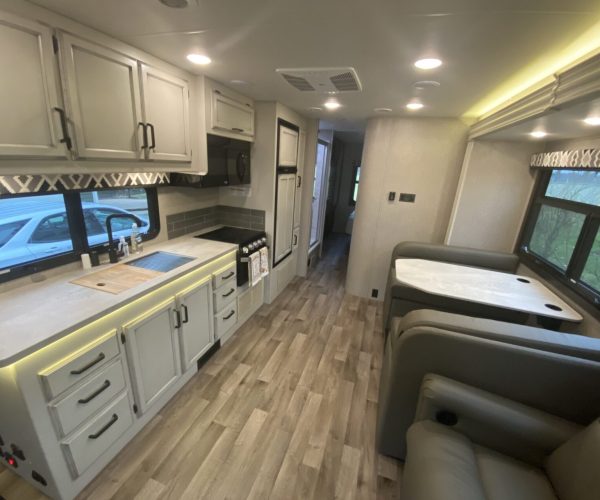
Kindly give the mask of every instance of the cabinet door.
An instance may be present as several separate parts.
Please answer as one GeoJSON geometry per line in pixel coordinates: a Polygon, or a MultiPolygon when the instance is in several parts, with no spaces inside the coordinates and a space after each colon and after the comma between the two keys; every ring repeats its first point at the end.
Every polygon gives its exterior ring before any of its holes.
{"type": "Polygon", "coordinates": [[[140,101],[139,79],[137,61],[111,50],[66,34],[62,34],[60,40],[61,59],[66,89],[66,98],[70,116],[74,126],[78,156],[84,158],[127,159],[143,159],[143,151],[141,147],[141,128],[139,124],[142,120],[140,101]]]}
{"type": "Polygon", "coordinates": [[[151,310],[141,317],[124,326],[123,331],[126,337],[126,347],[131,364],[132,378],[139,410],[143,413],[176,382],[180,375],[180,366],[175,324],[175,315],[176,307],[175,300],[171,300],[151,310]]]}
{"type": "Polygon", "coordinates": [[[239,102],[225,95],[220,90],[213,90],[212,97],[211,124],[213,128],[224,130],[251,137],[254,136],[254,109],[248,104],[239,102]]]}
{"type": "Polygon", "coordinates": [[[59,99],[53,50],[52,33],[50,29],[37,23],[0,12],[0,67],[3,68],[0,82],[0,156],[11,156],[66,157],[67,153],[66,148],[59,142],[62,136],[58,114],[54,108],[59,107],[59,99]]]}
{"type": "Polygon", "coordinates": [[[298,160],[298,132],[285,126],[281,125],[279,128],[279,151],[278,166],[297,166],[298,160]]]}
{"type": "Polygon", "coordinates": [[[277,206],[276,219],[275,249],[274,252],[274,263],[278,262],[291,252],[292,246],[293,214],[296,174],[284,174],[278,176],[277,206]]]}
{"type": "Polygon", "coordinates": [[[144,114],[144,120],[149,126],[148,132],[150,147],[148,151],[148,158],[157,160],[178,161],[191,161],[190,137],[189,128],[189,96],[188,83],[184,80],[143,64],[141,64],[142,97],[144,114]],[[154,137],[152,137],[152,127],[154,131],[154,137]]]}
{"type": "Polygon", "coordinates": [[[296,183],[296,191],[294,205],[294,218],[293,227],[296,228],[300,226],[301,222],[301,216],[302,184],[304,180],[303,172],[304,168],[304,154],[306,139],[306,135],[305,131],[301,130],[299,135],[298,154],[298,169],[296,183]]]}
{"type": "Polygon", "coordinates": [[[212,295],[211,278],[209,277],[206,281],[192,289],[181,294],[178,298],[182,320],[180,331],[180,343],[182,367],[184,372],[191,368],[198,359],[210,348],[214,341],[213,330],[212,295]]]}

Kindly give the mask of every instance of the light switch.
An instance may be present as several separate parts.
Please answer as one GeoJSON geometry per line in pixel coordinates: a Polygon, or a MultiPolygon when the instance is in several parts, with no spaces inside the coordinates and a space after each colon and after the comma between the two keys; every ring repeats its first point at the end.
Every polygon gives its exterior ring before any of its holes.
{"type": "Polygon", "coordinates": [[[396,192],[389,192],[388,197],[388,201],[393,201],[395,200],[396,192]]]}

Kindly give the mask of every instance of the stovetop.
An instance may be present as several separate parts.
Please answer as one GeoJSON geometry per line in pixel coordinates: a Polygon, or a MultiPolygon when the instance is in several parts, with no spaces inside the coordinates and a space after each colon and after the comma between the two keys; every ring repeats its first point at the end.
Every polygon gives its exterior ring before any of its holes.
{"type": "Polygon", "coordinates": [[[234,243],[240,245],[253,241],[265,236],[264,231],[251,230],[247,229],[226,226],[219,229],[195,236],[197,238],[207,239],[229,243],[234,243]]]}

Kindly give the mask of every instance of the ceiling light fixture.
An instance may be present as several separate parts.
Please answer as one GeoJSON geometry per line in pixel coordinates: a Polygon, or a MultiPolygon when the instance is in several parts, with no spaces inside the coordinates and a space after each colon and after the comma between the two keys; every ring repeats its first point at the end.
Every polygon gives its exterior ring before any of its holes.
{"type": "Polygon", "coordinates": [[[337,100],[333,99],[330,99],[324,103],[325,108],[332,111],[338,109],[341,105],[337,100]]]}
{"type": "Polygon", "coordinates": [[[379,113],[391,113],[393,109],[384,107],[380,107],[378,108],[374,108],[374,112],[379,113]]]}
{"type": "Polygon", "coordinates": [[[410,101],[406,106],[406,108],[412,111],[414,111],[422,109],[424,106],[424,104],[418,101],[410,101]]]}
{"type": "Polygon", "coordinates": [[[427,88],[435,88],[440,87],[441,84],[436,81],[427,80],[423,81],[418,81],[413,83],[413,87],[414,87],[419,90],[423,90],[427,88]]]}
{"type": "Polygon", "coordinates": [[[436,58],[423,58],[425,59],[420,59],[415,62],[414,65],[416,68],[426,70],[434,69],[439,67],[443,64],[441,60],[436,58]]]}
{"type": "Polygon", "coordinates": [[[548,135],[547,132],[540,130],[536,130],[538,131],[532,131],[529,135],[534,138],[539,139],[546,137],[548,135]]]}
{"type": "Polygon", "coordinates": [[[322,111],[322,108],[317,106],[314,106],[309,108],[310,111],[322,111]]]}
{"type": "Polygon", "coordinates": [[[173,8],[184,8],[188,6],[188,0],[159,0],[159,2],[168,7],[173,8]]]}
{"type": "Polygon", "coordinates": [[[584,123],[591,126],[600,126],[600,115],[596,116],[591,116],[584,119],[584,123]]]}
{"type": "Polygon", "coordinates": [[[200,54],[194,53],[192,53],[187,55],[187,59],[191,62],[198,65],[206,65],[211,63],[212,61],[208,56],[200,54]]]}

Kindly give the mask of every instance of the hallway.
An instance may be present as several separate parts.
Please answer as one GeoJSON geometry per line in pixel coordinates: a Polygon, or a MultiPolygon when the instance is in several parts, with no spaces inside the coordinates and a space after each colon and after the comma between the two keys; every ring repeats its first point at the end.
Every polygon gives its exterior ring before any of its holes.
{"type": "MultiPolygon", "coordinates": [[[[379,374],[382,360],[381,303],[344,294],[344,282],[349,238],[345,235],[334,235],[325,241],[325,253],[306,279],[296,278],[274,303],[262,307],[186,386],[88,487],[79,498],[94,499],[181,499],[185,498],[230,499],[334,499],[398,499],[400,470],[396,461],[377,455],[374,446],[379,374]]],[[[0,493],[7,500],[28,500],[42,497],[27,484],[6,471],[0,473],[0,493]]]]}

